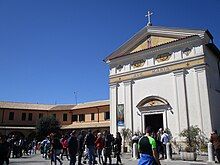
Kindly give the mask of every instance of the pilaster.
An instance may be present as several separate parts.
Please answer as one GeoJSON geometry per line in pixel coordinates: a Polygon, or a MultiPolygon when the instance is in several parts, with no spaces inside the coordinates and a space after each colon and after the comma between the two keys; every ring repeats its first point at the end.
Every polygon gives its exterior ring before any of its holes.
{"type": "Polygon", "coordinates": [[[131,80],[129,81],[122,82],[124,83],[124,104],[125,110],[124,108],[125,116],[125,124],[126,128],[128,128],[133,131],[133,104],[132,99],[133,101],[132,94],[133,96],[132,91],[132,85],[133,81],[131,80]]]}
{"type": "Polygon", "coordinates": [[[117,129],[118,131],[117,124],[117,112],[118,96],[118,86],[120,86],[116,83],[112,84],[110,84],[110,130],[111,134],[116,135],[117,129]]]}
{"type": "Polygon", "coordinates": [[[188,128],[189,124],[188,107],[186,90],[185,77],[185,73],[186,73],[185,69],[180,69],[182,70],[177,70],[173,72],[174,78],[174,93],[176,105],[177,118],[176,122],[177,122],[178,129],[178,133],[179,133],[184,129],[188,128]]]}
{"type": "Polygon", "coordinates": [[[194,77],[195,75],[195,81],[196,97],[197,103],[199,110],[200,123],[201,125],[199,126],[201,130],[207,134],[208,135],[210,130],[212,130],[211,121],[211,119],[210,112],[211,114],[209,102],[208,89],[206,73],[206,67],[205,65],[201,65],[199,66],[194,67],[194,73],[195,71],[194,77]]]}
{"type": "Polygon", "coordinates": [[[196,98],[196,105],[198,113],[200,120],[200,124],[199,126],[202,131],[204,131],[203,120],[202,106],[201,103],[200,88],[201,84],[200,86],[199,79],[199,74],[204,71],[205,67],[203,64],[202,66],[198,66],[194,67],[194,79],[195,83],[194,83],[196,98]]]}

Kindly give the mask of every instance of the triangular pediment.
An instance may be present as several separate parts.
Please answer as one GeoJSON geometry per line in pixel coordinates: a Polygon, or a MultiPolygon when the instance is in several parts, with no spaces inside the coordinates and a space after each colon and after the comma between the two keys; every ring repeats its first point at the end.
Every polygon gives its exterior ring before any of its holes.
{"type": "Polygon", "coordinates": [[[177,40],[178,38],[169,37],[157,36],[147,36],[144,40],[139,43],[137,43],[137,44],[134,48],[133,47],[129,53],[133,53],[139,51],[153,47],[167,43],[177,40]]]}
{"type": "Polygon", "coordinates": [[[167,44],[178,41],[182,39],[184,39],[188,37],[198,36],[199,38],[204,39],[205,39],[207,43],[212,38],[211,34],[207,31],[203,30],[195,30],[185,29],[171,28],[161,27],[151,26],[147,26],[143,28],[126,42],[117,49],[107,57],[104,61],[108,62],[114,59],[131,54],[133,54],[137,52],[151,48],[154,48],[161,45],[167,44]],[[150,43],[148,42],[150,39],[150,43]]]}

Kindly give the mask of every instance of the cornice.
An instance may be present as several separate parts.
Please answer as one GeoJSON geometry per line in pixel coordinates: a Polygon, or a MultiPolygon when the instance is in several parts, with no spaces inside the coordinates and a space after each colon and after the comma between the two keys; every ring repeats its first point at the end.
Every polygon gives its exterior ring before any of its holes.
{"type": "Polygon", "coordinates": [[[173,63],[169,65],[161,66],[163,65],[152,68],[148,68],[144,70],[136,72],[132,72],[128,73],[125,75],[118,75],[110,78],[109,80],[110,84],[113,83],[120,83],[125,81],[132,80],[142,79],[148,77],[154,76],[162,74],[165,74],[173,72],[177,70],[193,68],[193,67],[204,64],[205,63],[204,59],[205,58],[201,56],[201,58],[199,58],[192,60],[193,59],[186,61],[182,61],[179,63],[173,63]]]}
{"type": "Polygon", "coordinates": [[[155,69],[160,67],[164,67],[176,64],[180,64],[181,63],[190,61],[198,59],[202,59],[204,57],[204,53],[203,55],[195,56],[190,58],[177,60],[161,64],[159,64],[151,66],[144,68],[142,68],[138,69],[125,72],[112,75],[109,76],[109,78],[113,78],[117,77],[124,76],[131,74],[133,74],[141,72],[150,70],[155,69]]]}

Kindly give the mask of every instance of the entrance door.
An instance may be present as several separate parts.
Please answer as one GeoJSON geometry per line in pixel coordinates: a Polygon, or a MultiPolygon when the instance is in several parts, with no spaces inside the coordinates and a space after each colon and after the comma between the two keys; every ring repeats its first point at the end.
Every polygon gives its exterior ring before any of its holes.
{"type": "Polygon", "coordinates": [[[144,124],[145,128],[144,126],[145,129],[143,130],[145,130],[147,126],[151,126],[153,130],[154,131],[156,132],[160,129],[158,128],[163,128],[163,114],[154,114],[150,115],[146,115],[144,116],[144,120],[145,126],[144,124]]]}

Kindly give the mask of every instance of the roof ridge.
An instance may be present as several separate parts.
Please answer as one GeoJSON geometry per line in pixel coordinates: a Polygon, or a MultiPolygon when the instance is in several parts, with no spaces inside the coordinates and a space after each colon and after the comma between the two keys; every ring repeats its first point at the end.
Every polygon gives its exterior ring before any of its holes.
{"type": "Polygon", "coordinates": [[[92,101],[81,103],[76,104],[79,105],[80,105],[93,103],[102,102],[106,102],[110,100],[99,100],[97,101],[92,101]]]}

